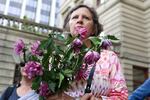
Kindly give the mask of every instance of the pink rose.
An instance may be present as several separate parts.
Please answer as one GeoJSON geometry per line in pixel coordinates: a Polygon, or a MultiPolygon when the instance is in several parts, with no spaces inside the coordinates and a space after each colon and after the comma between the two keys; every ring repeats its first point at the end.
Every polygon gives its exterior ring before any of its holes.
{"type": "Polygon", "coordinates": [[[20,55],[23,51],[24,48],[25,50],[25,42],[24,44],[23,40],[20,39],[16,41],[14,47],[14,52],[18,55],[20,55]]]}

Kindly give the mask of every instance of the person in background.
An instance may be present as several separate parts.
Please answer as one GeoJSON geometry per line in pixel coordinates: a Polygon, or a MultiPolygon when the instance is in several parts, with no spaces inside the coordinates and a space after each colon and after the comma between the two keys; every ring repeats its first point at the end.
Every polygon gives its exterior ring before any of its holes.
{"type": "Polygon", "coordinates": [[[27,76],[26,71],[25,73],[24,67],[19,68],[21,69],[21,73],[22,77],[20,82],[19,85],[14,85],[10,87],[7,88],[3,93],[0,98],[0,100],[39,100],[39,96],[34,90],[33,91],[31,87],[32,85],[32,80],[34,79],[29,79],[27,76]]]}
{"type": "Polygon", "coordinates": [[[148,78],[145,82],[134,91],[133,92],[129,97],[128,100],[143,100],[148,97],[150,97],[150,78],[148,78]]]}
{"type": "MultiPolygon", "coordinates": [[[[106,45],[105,49],[102,50],[100,54],[100,59],[96,62],[95,67],[94,75],[93,75],[91,84],[91,93],[86,93],[84,92],[87,84],[87,81],[89,77],[91,70],[93,67],[94,66],[88,66],[86,70],[79,69],[83,71],[83,75],[81,76],[79,80],[75,80],[67,91],[58,96],[51,96],[47,99],[50,100],[65,100],[63,99],[70,100],[75,100],[73,99],[80,100],[127,100],[128,98],[128,92],[125,79],[123,74],[121,66],[119,60],[117,56],[113,51],[107,50],[107,46],[109,45],[106,45]]],[[[101,33],[102,29],[102,25],[99,23],[97,14],[95,10],[85,5],[78,5],[78,6],[72,9],[68,14],[64,22],[64,28],[68,30],[68,31],[72,34],[70,35],[74,37],[78,35],[77,28],[86,28],[87,30],[87,32],[83,40],[82,40],[86,46],[90,48],[92,44],[88,39],[89,36],[97,36],[101,33]]]]}

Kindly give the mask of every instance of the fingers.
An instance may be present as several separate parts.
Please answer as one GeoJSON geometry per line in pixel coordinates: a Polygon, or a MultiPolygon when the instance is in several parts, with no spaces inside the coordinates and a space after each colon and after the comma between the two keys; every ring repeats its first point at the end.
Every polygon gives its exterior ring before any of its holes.
{"type": "Polygon", "coordinates": [[[58,96],[56,93],[55,95],[51,95],[46,99],[49,100],[55,100],[59,97],[58,96]]]}
{"type": "Polygon", "coordinates": [[[90,100],[95,100],[95,97],[93,95],[90,100]]]}
{"type": "Polygon", "coordinates": [[[94,96],[92,96],[90,100],[103,100],[101,98],[97,98],[94,96]]]}
{"type": "Polygon", "coordinates": [[[89,100],[91,98],[92,94],[93,93],[87,93],[80,99],[83,100],[89,100]]]}

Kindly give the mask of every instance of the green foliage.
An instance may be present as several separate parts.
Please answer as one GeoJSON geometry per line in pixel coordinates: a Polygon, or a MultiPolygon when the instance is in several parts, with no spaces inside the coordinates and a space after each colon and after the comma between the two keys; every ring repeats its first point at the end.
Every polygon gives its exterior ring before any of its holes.
{"type": "Polygon", "coordinates": [[[111,42],[115,44],[119,44],[120,42],[120,40],[113,35],[107,35],[106,38],[110,40],[111,40],[111,42]]]}
{"type": "Polygon", "coordinates": [[[41,80],[42,82],[41,77],[36,77],[33,81],[32,85],[32,89],[37,90],[38,90],[39,87],[40,85],[41,80]]]}
{"type": "Polygon", "coordinates": [[[98,45],[102,44],[101,43],[101,39],[97,37],[89,37],[89,38],[95,46],[98,45]]]}

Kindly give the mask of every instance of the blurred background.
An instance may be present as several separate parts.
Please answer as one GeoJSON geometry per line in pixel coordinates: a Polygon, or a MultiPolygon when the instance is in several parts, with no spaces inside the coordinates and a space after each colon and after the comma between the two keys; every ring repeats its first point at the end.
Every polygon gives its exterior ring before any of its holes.
{"type": "Polygon", "coordinates": [[[66,15],[70,9],[77,5],[81,4],[85,4],[95,8],[98,14],[100,23],[103,25],[104,29],[103,34],[113,34],[119,38],[122,44],[116,45],[113,48],[120,58],[128,88],[130,94],[134,90],[148,78],[150,74],[150,0],[0,0],[0,93],[7,87],[12,84],[14,84],[19,81],[20,77],[19,71],[19,67],[17,63],[17,58],[13,54],[13,45],[16,40],[20,38],[24,40],[26,44],[28,44],[33,41],[38,39],[41,40],[47,37],[47,34],[52,31],[62,32],[63,21],[66,15]]]}

